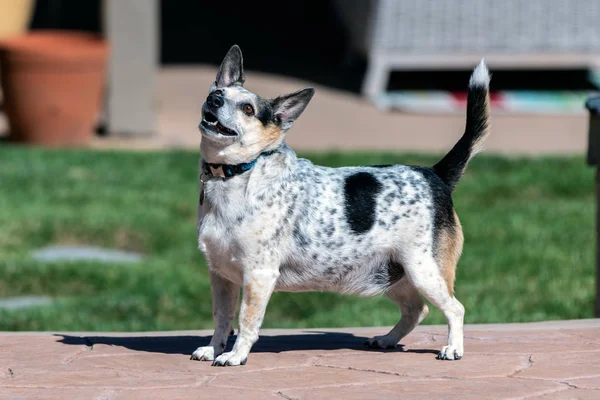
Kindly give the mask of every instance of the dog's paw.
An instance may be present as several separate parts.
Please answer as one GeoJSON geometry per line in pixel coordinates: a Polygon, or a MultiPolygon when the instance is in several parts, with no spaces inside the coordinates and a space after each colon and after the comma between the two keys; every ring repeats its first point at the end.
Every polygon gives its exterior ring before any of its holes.
{"type": "Polygon", "coordinates": [[[195,350],[191,356],[190,360],[207,361],[213,361],[215,357],[215,350],[213,346],[203,346],[205,347],[200,347],[195,350]]]}
{"type": "Polygon", "coordinates": [[[234,366],[245,365],[247,361],[247,356],[238,354],[233,351],[231,352],[223,353],[214,360],[212,364],[214,366],[234,366]]]}
{"type": "Polygon", "coordinates": [[[387,335],[382,336],[376,336],[368,340],[364,343],[365,347],[383,349],[392,349],[397,347],[398,340],[387,335]]]}
{"type": "Polygon", "coordinates": [[[444,346],[440,352],[438,354],[437,359],[442,360],[459,360],[461,359],[463,355],[463,351],[462,350],[458,350],[455,346],[444,346]]]}

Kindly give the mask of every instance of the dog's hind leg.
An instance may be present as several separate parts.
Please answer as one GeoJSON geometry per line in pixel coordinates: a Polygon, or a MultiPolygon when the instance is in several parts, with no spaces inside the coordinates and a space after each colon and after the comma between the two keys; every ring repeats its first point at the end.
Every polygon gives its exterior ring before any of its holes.
{"type": "Polygon", "coordinates": [[[400,321],[394,326],[390,332],[382,336],[377,336],[368,340],[364,345],[374,348],[392,348],[396,346],[401,339],[407,335],[427,316],[429,311],[427,306],[408,278],[404,277],[386,291],[386,295],[400,307],[402,314],[400,321]]]}
{"type": "Polygon", "coordinates": [[[453,289],[448,287],[447,281],[443,268],[442,270],[431,253],[423,254],[420,250],[412,253],[412,257],[407,257],[404,264],[406,273],[415,288],[435,306],[442,311],[447,320],[449,329],[448,334],[448,345],[444,346],[438,355],[438,359],[451,360],[457,360],[462,358],[464,352],[463,343],[463,332],[464,306],[451,294],[453,289]]]}
{"type": "Polygon", "coordinates": [[[212,297],[212,303],[213,315],[215,326],[215,331],[208,346],[199,347],[192,355],[190,359],[212,361],[218,356],[224,352],[230,332],[232,327],[232,323],[236,313],[239,300],[240,286],[237,285],[221,277],[213,272],[210,273],[212,297]]]}

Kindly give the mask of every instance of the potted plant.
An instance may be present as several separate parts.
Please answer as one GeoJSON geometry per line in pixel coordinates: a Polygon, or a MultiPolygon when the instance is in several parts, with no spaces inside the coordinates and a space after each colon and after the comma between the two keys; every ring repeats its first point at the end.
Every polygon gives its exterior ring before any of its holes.
{"type": "Polygon", "coordinates": [[[34,31],[28,34],[13,37],[0,41],[0,80],[4,94],[4,104],[10,130],[10,139],[14,141],[53,146],[75,146],[88,144],[93,136],[93,128],[101,106],[102,94],[105,82],[108,51],[108,45],[100,36],[88,33],[69,31],[34,31]]]}

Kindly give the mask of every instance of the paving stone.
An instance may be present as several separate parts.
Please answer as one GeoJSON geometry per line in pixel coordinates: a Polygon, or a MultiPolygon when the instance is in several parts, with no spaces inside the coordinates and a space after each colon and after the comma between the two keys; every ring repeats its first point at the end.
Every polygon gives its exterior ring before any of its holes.
{"type": "Polygon", "coordinates": [[[560,392],[549,393],[544,395],[531,397],[527,399],[544,400],[598,400],[600,397],[600,393],[596,390],[577,389],[571,388],[567,388],[569,389],[558,391],[560,392]]]}
{"type": "Polygon", "coordinates": [[[77,388],[7,388],[4,387],[0,389],[0,400],[67,400],[86,400],[95,399],[99,397],[103,394],[103,390],[99,390],[95,388],[89,388],[85,389],[77,388]]]}
{"type": "Polygon", "coordinates": [[[381,384],[351,385],[340,387],[335,387],[298,390],[283,390],[282,394],[292,399],[329,400],[334,399],[361,400],[398,399],[402,398],[411,399],[455,399],[459,400],[468,399],[506,399],[536,395],[564,390],[561,385],[551,382],[527,380],[520,380],[505,378],[501,379],[471,380],[463,379],[429,380],[386,383],[381,384]]]}
{"type": "Polygon", "coordinates": [[[288,388],[305,388],[327,386],[336,386],[361,383],[366,384],[376,384],[381,382],[397,381],[403,379],[397,376],[360,371],[354,371],[347,369],[340,369],[317,367],[311,367],[307,368],[265,370],[255,372],[231,375],[219,375],[207,385],[210,386],[220,387],[249,388],[259,388],[267,390],[278,391],[288,388]]]}
{"type": "MultiPolygon", "coordinates": [[[[600,329],[581,329],[583,330],[563,331],[513,332],[466,332],[464,341],[465,347],[465,354],[478,353],[489,354],[493,345],[495,354],[531,354],[540,352],[551,353],[559,353],[579,351],[591,351],[598,348],[600,344],[600,329]],[[547,346],[550,341],[561,345],[547,346]]],[[[428,333],[426,341],[419,344],[419,348],[441,348],[445,343],[447,334],[428,333]]]]}
{"type": "Polygon", "coordinates": [[[141,390],[140,389],[125,391],[121,391],[109,399],[112,400],[163,400],[167,399],[188,400],[207,400],[222,399],[227,400],[232,399],[263,400],[276,399],[283,400],[281,396],[276,393],[249,389],[240,389],[195,387],[197,388],[175,388],[163,389],[141,390]]]}
{"type": "Polygon", "coordinates": [[[568,379],[566,382],[570,385],[575,386],[581,389],[589,389],[600,390],[600,375],[594,377],[578,379],[568,379]]]}
{"type": "MultiPolygon", "coordinates": [[[[564,381],[569,379],[588,378],[596,377],[600,381],[600,362],[598,361],[600,357],[600,348],[597,351],[585,352],[541,354],[533,354],[531,358],[532,363],[530,368],[518,373],[518,378],[529,378],[548,379],[564,381]]],[[[557,345],[555,342],[551,345],[557,345]]]]}
{"type": "Polygon", "coordinates": [[[523,368],[527,367],[528,361],[526,356],[518,355],[499,355],[495,356],[475,354],[467,355],[460,361],[441,361],[436,359],[437,352],[416,352],[374,353],[365,353],[357,355],[325,356],[317,361],[315,365],[366,371],[375,371],[390,374],[395,374],[406,377],[421,378],[462,378],[503,377],[510,375],[523,368]]]}
{"type": "Polygon", "coordinates": [[[108,263],[133,263],[141,261],[143,257],[138,253],[88,246],[49,246],[33,252],[32,257],[37,260],[49,262],[66,261],[94,261],[108,263]]]}
{"type": "Polygon", "coordinates": [[[82,353],[89,350],[83,339],[72,340],[73,346],[66,346],[58,342],[57,336],[40,334],[36,336],[23,335],[15,336],[0,336],[0,366],[11,368],[16,371],[23,367],[45,370],[52,366],[64,364],[68,363],[82,353]]]}
{"type": "Polygon", "coordinates": [[[245,367],[212,367],[210,363],[188,360],[192,351],[209,340],[211,331],[123,333],[0,333],[0,400],[25,398],[56,399],[92,398],[97,399],[243,398],[252,399],[284,398],[333,399],[429,398],[470,399],[502,398],[585,399],[600,398],[600,363],[594,362],[600,355],[600,320],[543,323],[466,326],[467,353],[461,361],[439,361],[434,358],[446,339],[444,326],[419,328],[403,341],[406,350],[376,351],[363,348],[364,338],[385,332],[387,328],[357,328],[310,330],[264,330],[245,367]]]}
{"type": "Polygon", "coordinates": [[[40,306],[52,304],[52,298],[47,296],[20,296],[18,297],[0,298],[0,309],[9,310],[15,310],[40,306]]]}

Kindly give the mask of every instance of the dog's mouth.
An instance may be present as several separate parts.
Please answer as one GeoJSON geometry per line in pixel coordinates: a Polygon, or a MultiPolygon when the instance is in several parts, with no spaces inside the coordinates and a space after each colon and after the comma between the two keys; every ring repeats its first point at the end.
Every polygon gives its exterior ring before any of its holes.
{"type": "Polygon", "coordinates": [[[237,136],[237,133],[233,130],[228,128],[221,124],[216,116],[209,111],[205,111],[203,117],[201,124],[205,129],[215,132],[224,136],[237,136]]]}

